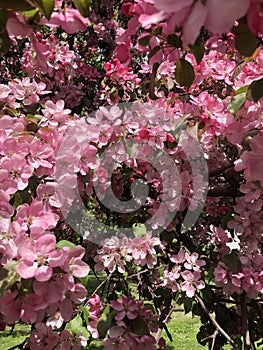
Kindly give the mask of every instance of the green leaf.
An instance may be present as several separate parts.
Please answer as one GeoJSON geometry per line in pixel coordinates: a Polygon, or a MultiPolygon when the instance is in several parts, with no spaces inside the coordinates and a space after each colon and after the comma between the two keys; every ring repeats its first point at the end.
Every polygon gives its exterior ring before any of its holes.
{"type": "Polygon", "coordinates": [[[180,38],[175,34],[170,34],[172,35],[168,35],[167,38],[167,43],[172,46],[176,48],[182,47],[181,46],[182,42],[180,38]]]}
{"type": "Polygon", "coordinates": [[[0,272],[0,297],[2,297],[2,296],[5,291],[10,289],[16,282],[20,281],[20,276],[17,271],[17,266],[18,266],[20,262],[18,261],[11,261],[8,263],[3,267],[1,267],[0,272]]]}
{"type": "Polygon", "coordinates": [[[80,332],[83,325],[83,322],[81,317],[79,314],[73,318],[70,322],[70,328],[72,332],[77,334],[78,333],[80,332]]]}
{"type": "Polygon", "coordinates": [[[116,311],[110,311],[110,306],[108,305],[104,310],[102,314],[100,319],[99,319],[97,327],[98,331],[99,334],[101,338],[105,338],[108,330],[112,325],[113,320],[115,315],[116,315],[116,311]]]}
{"type": "Polygon", "coordinates": [[[174,239],[174,235],[173,232],[169,232],[165,230],[161,232],[160,236],[161,240],[166,242],[168,243],[172,243],[173,239],[174,239]]]}
{"type": "Polygon", "coordinates": [[[6,10],[0,9],[0,33],[3,33],[5,30],[8,17],[8,12],[6,10]]]}
{"type": "Polygon", "coordinates": [[[184,86],[188,88],[191,86],[194,81],[195,77],[194,69],[190,62],[182,58],[181,58],[177,61],[176,66],[175,79],[180,86],[184,86]]]}
{"type": "Polygon", "coordinates": [[[250,32],[249,28],[245,20],[241,20],[238,25],[237,27],[233,27],[233,32],[235,35],[235,45],[240,54],[244,56],[250,56],[253,54],[259,43],[257,36],[256,36],[250,32]]]}
{"type": "Polygon", "coordinates": [[[245,92],[246,93],[249,87],[249,85],[246,85],[241,87],[235,91],[234,96],[237,95],[238,95],[245,92]]]}
{"type": "Polygon", "coordinates": [[[202,61],[205,51],[204,43],[200,42],[200,43],[193,45],[189,45],[189,47],[191,51],[195,57],[197,64],[200,64],[201,60],[202,61]]]}
{"type": "Polygon", "coordinates": [[[54,6],[55,0],[31,0],[39,9],[44,16],[48,19],[50,19],[50,17],[54,9],[54,6]]]}
{"type": "Polygon", "coordinates": [[[81,335],[85,337],[87,339],[88,339],[90,338],[90,334],[87,329],[86,327],[82,327],[79,329],[79,333],[81,333],[81,335]]]}
{"type": "Polygon", "coordinates": [[[231,113],[235,116],[237,112],[244,104],[246,100],[246,92],[244,92],[237,95],[234,95],[229,104],[228,109],[231,113]]]}
{"type": "Polygon", "coordinates": [[[192,298],[185,297],[184,300],[183,305],[184,303],[184,308],[185,314],[187,314],[192,310],[193,300],[192,298]]]}
{"type": "Polygon", "coordinates": [[[22,11],[29,10],[33,9],[32,5],[30,4],[25,0],[0,0],[0,8],[2,9],[18,11],[22,11]]]}
{"type": "Polygon", "coordinates": [[[128,325],[132,332],[138,336],[149,335],[149,329],[147,324],[145,320],[145,319],[140,316],[137,317],[137,318],[133,320],[129,320],[127,321],[128,325]]]}
{"type": "Polygon", "coordinates": [[[35,16],[39,13],[39,9],[37,8],[34,9],[26,11],[23,11],[22,13],[25,17],[30,18],[35,18],[35,16]]]}
{"type": "Polygon", "coordinates": [[[160,52],[161,47],[159,46],[155,46],[149,53],[148,57],[149,59],[153,57],[159,50],[160,52]]]}
{"type": "Polygon", "coordinates": [[[157,35],[161,35],[162,33],[163,28],[160,26],[156,28],[152,33],[152,35],[157,36],[157,35]]]}
{"type": "Polygon", "coordinates": [[[141,237],[145,235],[147,231],[146,227],[145,225],[140,223],[137,223],[132,225],[133,227],[133,232],[135,237],[141,237]]]}
{"type": "Polygon", "coordinates": [[[239,273],[242,269],[242,265],[240,261],[236,252],[234,251],[231,252],[231,253],[225,256],[222,260],[231,272],[235,273],[239,273]]]}
{"type": "Polygon", "coordinates": [[[83,317],[86,323],[87,325],[89,321],[89,314],[88,309],[85,305],[82,310],[83,317]]]}
{"type": "Polygon", "coordinates": [[[201,294],[203,299],[205,300],[207,305],[210,306],[210,305],[212,306],[214,301],[213,298],[212,290],[210,286],[208,285],[206,285],[205,288],[200,291],[201,294]]]}
{"type": "Polygon", "coordinates": [[[150,79],[149,96],[152,100],[156,100],[158,98],[155,94],[154,90],[155,86],[155,80],[157,72],[158,69],[160,64],[157,62],[156,61],[153,65],[152,73],[150,79]]]}
{"type": "Polygon", "coordinates": [[[88,17],[90,14],[90,10],[91,0],[74,0],[74,3],[76,7],[80,13],[83,17],[88,17]]]}
{"type": "Polygon", "coordinates": [[[150,43],[150,41],[152,37],[152,35],[148,35],[144,36],[139,39],[139,43],[141,46],[148,47],[150,43]]]}
{"type": "Polygon", "coordinates": [[[59,249],[63,249],[65,247],[69,247],[71,251],[76,245],[75,244],[67,240],[62,240],[58,242],[57,241],[56,248],[59,249]]]}
{"type": "Polygon", "coordinates": [[[261,97],[262,99],[263,95],[263,78],[262,78],[259,80],[253,81],[248,88],[247,93],[247,99],[251,99],[251,98],[255,101],[253,102],[258,102],[261,97]]]}
{"type": "Polygon", "coordinates": [[[126,139],[125,142],[125,149],[130,158],[134,157],[137,151],[137,144],[131,139],[126,139]]]}
{"type": "Polygon", "coordinates": [[[1,33],[0,34],[0,52],[5,53],[7,53],[9,50],[11,45],[10,41],[9,36],[6,30],[1,33]]]}

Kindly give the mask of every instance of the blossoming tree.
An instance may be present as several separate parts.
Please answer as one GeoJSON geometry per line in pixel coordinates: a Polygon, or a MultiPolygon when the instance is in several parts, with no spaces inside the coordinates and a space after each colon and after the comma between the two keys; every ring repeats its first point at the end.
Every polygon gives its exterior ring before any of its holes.
{"type": "Polygon", "coordinates": [[[262,215],[263,193],[263,99],[262,0],[140,0],[128,1],[100,0],[0,0],[0,141],[0,329],[19,321],[33,325],[31,335],[20,345],[20,349],[84,349],[94,340],[101,340],[105,350],[144,350],[165,349],[164,331],[170,339],[169,322],[176,307],[180,304],[186,312],[200,317],[201,326],[197,336],[198,342],[214,350],[223,348],[228,343],[236,350],[256,349],[262,347],[263,329],[263,273],[262,269],[263,219],[262,215]]]}

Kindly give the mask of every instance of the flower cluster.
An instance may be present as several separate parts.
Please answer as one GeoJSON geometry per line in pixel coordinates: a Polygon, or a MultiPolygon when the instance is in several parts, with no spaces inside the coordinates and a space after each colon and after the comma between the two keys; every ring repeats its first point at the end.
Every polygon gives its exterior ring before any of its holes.
{"type": "Polygon", "coordinates": [[[157,263],[155,246],[159,246],[160,242],[159,238],[155,237],[151,237],[151,233],[147,233],[142,237],[137,237],[133,239],[125,237],[121,238],[123,239],[114,238],[106,240],[102,248],[97,251],[98,254],[95,256],[94,260],[96,263],[95,267],[98,272],[102,272],[106,270],[113,274],[114,270],[124,274],[127,262],[132,262],[134,265],[143,267],[146,266],[149,268],[153,268],[157,263]]]}
{"type": "Polygon", "coordinates": [[[27,344],[30,349],[79,350],[95,339],[102,341],[105,350],[154,350],[165,347],[160,331],[173,312],[173,301],[185,304],[185,310],[201,316],[202,327],[197,338],[211,343],[210,348],[225,347],[223,336],[216,336],[213,327],[217,323],[230,334],[225,338],[249,348],[250,341],[255,349],[263,336],[260,323],[263,291],[262,255],[263,233],[262,117],[263,113],[262,87],[263,51],[260,45],[263,30],[261,0],[198,1],[190,0],[139,0],[120,2],[108,0],[88,1],[55,0],[53,10],[42,0],[39,10],[25,11],[16,0],[11,2],[20,12],[2,10],[0,73],[0,248],[0,330],[19,321],[32,324],[32,331],[27,344]],[[240,318],[246,321],[246,339],[242,340],[240,318]]]}
{"type": "Polygon", "coordinates": [[[116,324],[110,327],[107,333],[108,337],[103,342],[104,348],[105,350],[116,349],[131,349],[141,350],[147,348],[152,350],[156,349],[156,341],[154,337],[149,334],[149,332],[157,332],[157,323],[156,325],[157,317],[153,313],[150,307],[145,307],[142,300],[137,301],[130,299],[127,296],[123,295],[116,301],[112,301],[110,305],[114,313],[114,319],[116,324]]]}
{"type": "Polygon", "coordinates": [[[205,285],[201,274],[202,272],[201,267],[205,265],[205,260],[198,260],[198,254],[196,253],[189,254],[182,249],[177,254],[170,257],[170,261],[173,263],[170,269],[165,269],[164,274],[164,280],[163,285],[170,289],[174,292],[179,291],[185,292],[187,297],[192,298],[195,294],[196,290],[204,289],[205,285]]]}

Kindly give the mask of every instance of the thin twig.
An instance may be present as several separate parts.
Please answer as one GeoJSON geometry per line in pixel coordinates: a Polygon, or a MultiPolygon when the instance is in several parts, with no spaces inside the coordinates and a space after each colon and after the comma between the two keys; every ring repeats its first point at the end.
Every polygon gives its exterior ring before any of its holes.
{"type": "MultiPolygon", "coordinates": [[[[174,304],[169,311],[165,318],[162,322],[162,325],[167,323],[175,309],[177,305],[178,299],[179,301],[180,296],[178,296],[174,303],[174,304]]],[[[157,344],[158,343],[161,335],[162,329],[163,328],[159,328],[155,336],[156,340],[157,344]]]]}
{"type": "Polygon", "coordinates": [[[216,329],[214,333],[211,335],[202,339],[201,342],[206,342],[211,339],[212,339],[212,345],[210,350],[213,350],[214,349],[216,337],[219,333],[220,332],[216,329]]]}
{"type": "Polygon", "coordinates": [[[242,330],[244,342],[244,350],[250,350],[251,348],[251,342],[250,335],[248,318],[248,314],[247,307],[245,299],[245,295],[242,295],[241,298],[241,308],[242,326],[242,330]]]}
{"type": "Polygon", "coordinates": [[[240,349],[234,341],[224,330],[218,323],[215,319],[210,311],[209,311],[204,302],[200,296],[196,294],[195,297],[201,306],[208,316],[215,327],[226,339],[233,347],[236,350],[240,350],[240,349]]]}
{"type": "Polygon", "coordinates": [[[8,349],[9,350],[21,349],[22,350],[23,349],[25,344],[26,344],[28,338],[26,338],[23,342],[19,344],[8,349]]]}
{"type": "Polygon", "coordinates": [[[213,341],[212,339],[212,343],[211,350],[214,350],[215,342],[217,334],[218,336],[219,331],[216,329],[212,337],[213,341]]]}
{"type": "MultiPolygon", "coordinates": [[[[95,295],[100,288],[107,282],[109,281],[112,276],[112,274],[109,274],[106,279],[101,282],[96,288],[93,292],[92,295],[95,295]]],[[[88,302],[89,301],[87,301],[84,306],[87,306],[88,302]]]]}
{"type": "Polygon", "coordinates": [[[93,294],[93,295],[97,293],[97,292],[103,285],[109,281],[112,276],[112,273],[108,275],[106,279],[101,282],[96,288],[92,294],[93,294]]]}

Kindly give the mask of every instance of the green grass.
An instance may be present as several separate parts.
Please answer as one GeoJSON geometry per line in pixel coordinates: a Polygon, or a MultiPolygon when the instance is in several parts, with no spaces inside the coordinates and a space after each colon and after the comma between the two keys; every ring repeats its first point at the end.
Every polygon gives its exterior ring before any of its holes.
{"type": "MultiPolygon", "coordinates": [[[[200,323],[197,317],[193,318],[188,315],[186,315],[182,312],[175,312],[171,321],[168,326],[170,332],[173,338],[173,342],[170,342],[167,336],[165,331],[163,331],[162,336],[166,339],[167,343],[166,350],[190,350],[205,350],[208,348],[199,345],[196,339],[196,334],[199,328],[200,323]]],[[[30,326],[27,325],[17,324],[12,334],[9,335],[11,327],[8,327],[4,332],[0,332],[1,341],[0,344],[0,350],[8,350],[9,348],[22,343],[25,338],[30,332],[30,326]]],[[[86,349],[91,350],[100,350],[104,347],[101,347],[99,342],[95,342],[86,349]]]]}
{"type": "Polygon", "coordinates": [[[5,331],[4,332],[0,332],[0,349],[2,350],[6,350],[10,348],[23,342],[30,332],[30,326],[22,324],[17,324],[14,329],[11,335],[9,335],[11,330],[11,327],[7,327],[5,331]]]}
{"type": "Polygon", "coordinates": [[[171,321],[168,325],[168,328],[173,338],[173,342],[170,342],[167,336],[165,331],[163,331],[162,335],[165,339],[167,343],[167,350],[206,350],[206,347],[201,346],[196,339],[196,335],[200,326],[200,322],[198,317],[193,318],[188,315],[186,315],[182,312],[175,312],[171,321]]]}

